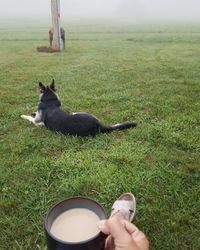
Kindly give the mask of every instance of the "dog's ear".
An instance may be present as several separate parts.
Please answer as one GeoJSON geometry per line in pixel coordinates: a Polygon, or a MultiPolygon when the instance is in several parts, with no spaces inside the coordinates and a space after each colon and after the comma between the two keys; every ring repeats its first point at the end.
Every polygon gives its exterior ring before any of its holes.
{"type": "Polygon", "coordinates": [[[55,82],[53,78],[51,85],[50,83],[50,89],[54,91],[55,93],[56,89],[55,86],[55,82]]]}
{"type": "Polygon", "coordinates": [[[44,92],[45,88],[46,89],[44,85],[40,82],[39,83],[39,88],[40,92],[44,92]]]}

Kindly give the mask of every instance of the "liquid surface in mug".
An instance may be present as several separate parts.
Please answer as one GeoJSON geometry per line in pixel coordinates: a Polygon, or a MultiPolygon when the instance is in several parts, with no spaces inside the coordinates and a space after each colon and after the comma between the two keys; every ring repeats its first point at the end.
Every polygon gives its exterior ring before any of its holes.
{"type": "Polygon", "coordinates": [[[50,232],[57,238],[63,241],[70,242],[78,242],[87,240],[93,237],[99,233],[100,232],[98,228],[97,224],[100,219],[94,212],[88,209],[82,208],[74,208],[66,211],[61,214],[56,218],[51,227],[50,232]]]}

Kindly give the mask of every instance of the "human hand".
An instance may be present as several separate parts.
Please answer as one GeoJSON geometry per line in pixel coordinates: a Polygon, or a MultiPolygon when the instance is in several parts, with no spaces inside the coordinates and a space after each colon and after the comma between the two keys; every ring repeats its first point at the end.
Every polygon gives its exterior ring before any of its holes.
{"type": "Polygon", "coordinates": [[[106,238],[105,250],[148,250],[149,248],[149,243],[146,237],[143,232],[142,232],[134,225],[128,221],[123,219],[123,218],[122,214],[118,213],[116,213],[116,214],[107,220],[104,220],[99,223],[99,229],[105,234],[109,235],[107,239],[106,238]]]}

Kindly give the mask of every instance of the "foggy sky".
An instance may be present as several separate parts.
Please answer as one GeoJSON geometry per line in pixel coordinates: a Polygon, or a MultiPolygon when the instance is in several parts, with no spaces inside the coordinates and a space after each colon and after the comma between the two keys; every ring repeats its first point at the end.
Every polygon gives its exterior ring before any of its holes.
{"type": "MultiPolygon", "coordinates": [[[[91,18],[102,18],[121,19],[125,18],[132,19],[143,19],[186,20],[200,20],[200,0],[60,0],[61,6],[61,19],[74,18],[72,19],[91,18]]],[[[0,18],[8,19],[17,18],[41,18],[50,18],[51,16],[50,0],[0,0],[0,18]]]]}

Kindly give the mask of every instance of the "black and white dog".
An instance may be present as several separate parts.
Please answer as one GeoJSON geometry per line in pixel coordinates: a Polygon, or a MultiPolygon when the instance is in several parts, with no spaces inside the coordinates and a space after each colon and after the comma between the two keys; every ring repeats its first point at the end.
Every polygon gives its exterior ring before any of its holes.
{"type": "Polygon", "coordinates": [[[127,129],[132,127],[136,127],[137,123],[126,123],[118,124],[111,126],[106,126],[100,123],[100,121],[94,116],[85,112],[73,113],[72,114],[64,112],[60,107],[61,106],[61,102],[56,92],[54,79],[50,85],[45,87],[41,82],[39,82],[40,96],[40,102],[38,106],[38,110],[33,116],[21,115],[21,118],[28,120],[37,126],[40,125],[45,125],[48,129],[68,135],[87,136],[91,135],[94,136],[100,133],[108,133],[114,130],[120,130],[127,129]]]}

